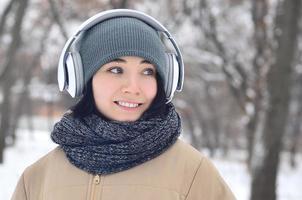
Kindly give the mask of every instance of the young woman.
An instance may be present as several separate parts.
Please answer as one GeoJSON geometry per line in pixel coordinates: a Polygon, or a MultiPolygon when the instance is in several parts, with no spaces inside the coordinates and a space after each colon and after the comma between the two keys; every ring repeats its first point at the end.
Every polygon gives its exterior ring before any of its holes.
{"type": "Polygon", "coordinates": [[[60,61],[58,74],[60,89],[66,90],[73,96],[83,95],[79,102],[69,110],[54,127],[50,137],[59,146],[25,170],[20,179],[11,200],[102,200],[152,200],[156,199],[167,200],[231,200],[235,199],[232,193],[215,168],[209,160],[188,144],[178,138],[181,131],[181,120],[171,101],[174,91],[182,85],[182,62],[178,47],[174,45],[178,54],[168,54],[157,32],[164,30],[158,22],[145,14],[130,10],[114,10],[102,13],[92,18],[82,25],[77,33],[65,44],[60,61]]]}

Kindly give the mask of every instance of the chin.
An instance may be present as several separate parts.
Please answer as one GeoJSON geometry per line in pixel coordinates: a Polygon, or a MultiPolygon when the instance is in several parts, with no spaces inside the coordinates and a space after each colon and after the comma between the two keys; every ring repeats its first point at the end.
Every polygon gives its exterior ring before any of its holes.
{"type": "Polygon", "coordinates": [[[132,116],[134,117],[130,116],[124,116],[126,117],[121,117],[115,118],[116,121],[125,122],[133,122],[138,120],[141,116],[132,116]]]}

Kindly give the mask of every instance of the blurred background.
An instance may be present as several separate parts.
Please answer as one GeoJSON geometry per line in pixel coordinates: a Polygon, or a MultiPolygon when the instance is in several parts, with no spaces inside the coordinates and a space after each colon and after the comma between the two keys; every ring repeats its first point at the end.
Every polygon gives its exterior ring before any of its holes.
{"type": "Polygon", "coordinates": [[[84,0],[1,0],[0,7],[0,199],[9,199],[20,176],[24,169],[55,146],[49,138],[53,125],[76,100],[59,92],[57,84],[57,65],[60,53],[66,41],[83,21],[101,11],[114,8],[131,8],[145,12],[162,22],[178,42],[183,54],[185,63],[185,81],[182,93],[177,93],[173,101],[183,120],[183,138],[212,159],[220,172],[239,200],[302,200],[302,159],[301,155],[302,135],[302,6],[301,0],[84,0]]]}

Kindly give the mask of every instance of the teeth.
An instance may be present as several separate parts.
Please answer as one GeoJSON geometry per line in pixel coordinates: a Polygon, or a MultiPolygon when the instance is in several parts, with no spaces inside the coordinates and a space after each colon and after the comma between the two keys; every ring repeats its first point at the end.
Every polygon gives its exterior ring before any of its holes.
{"type": "Polygon", "coordinates": [[[122,106],[127,107],[134,108],[139,106],[139,104],[132,103],[122,102],[118,101],[117,103],[122,106]]]}

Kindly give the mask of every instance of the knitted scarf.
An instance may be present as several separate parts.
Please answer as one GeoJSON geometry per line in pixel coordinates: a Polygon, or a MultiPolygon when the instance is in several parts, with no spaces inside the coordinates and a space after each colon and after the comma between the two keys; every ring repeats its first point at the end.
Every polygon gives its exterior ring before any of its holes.
{"type": "Polygon", "coordinates": [[[77,167],[92,174],[110,174],[129,169],[143,163],[156,157],[162,153],[175,143],[181,131],[181,123],[180,118],[172,104],[167,104],[167,112],[163,115],[157,116],[147,119],[142,118],[133,122],[120,122],[107,120],[95,114],[82,118],[75,118],[70,115],[64,115],[59,122],[55,124],[54,129],[51,135],[52,140],[59,145],[64,151],[69,161],[77,167]]]}

